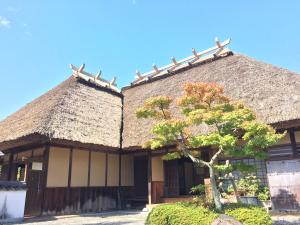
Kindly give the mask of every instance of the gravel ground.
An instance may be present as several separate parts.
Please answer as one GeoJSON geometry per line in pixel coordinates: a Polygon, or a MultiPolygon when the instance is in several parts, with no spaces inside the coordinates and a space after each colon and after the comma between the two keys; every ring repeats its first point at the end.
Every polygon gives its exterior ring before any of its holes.
{"type": "Polygon", "coordinates": [[[148,213],[139,211],[133,211],[119,211],[100,213],[93,214],[71,215],[61,216],[45,217],[41,217],[33,219],[28,219],[19,224],[38,225],[94,225],[98,224],[105,225],[117,225],[121,224],[132,225],[143,225],[145,222],[148,213]]]}

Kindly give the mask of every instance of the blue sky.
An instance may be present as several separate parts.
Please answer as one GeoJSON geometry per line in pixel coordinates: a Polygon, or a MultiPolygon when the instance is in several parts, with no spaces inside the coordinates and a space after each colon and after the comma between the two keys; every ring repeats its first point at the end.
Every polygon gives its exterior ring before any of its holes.
{"type": "Polygon", "coordinates": [[[136,69],[145,72],[150,70],[153,62],[159,66],[169,63],[172,55],[179,59],[190,55],[193,47],[199,51],[211,47],[214,43],[214,38],[219,37],[221,41],[231,36],[233,42],[229,47],[233,50],[281,67],[285,67],[293,71],[300,72],[300,46],[299,42],[300,26],[299,14],[300,10],[300,1],[293,0],[245,1],[219,1],[133,0],[54,0],[48,1],[26,0],[0,0],[0,106],[0,119],[4,118],[32,100],[58,84],[70,75],[69,62],[78,65],[85,62],[87,71],[95,73],[101,68],[104,78],[110,79],[116,74],[118,86],[122,87],[132,81],[136,69]]]}

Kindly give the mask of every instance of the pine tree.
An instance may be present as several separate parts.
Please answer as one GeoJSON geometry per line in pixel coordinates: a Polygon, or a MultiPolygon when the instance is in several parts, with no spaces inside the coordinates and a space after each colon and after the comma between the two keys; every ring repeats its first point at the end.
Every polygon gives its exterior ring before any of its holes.
{"type": "Polygon", "coordinates": [[[277,142],[284,134],[277,134],[272,127],[258,121],[254,112],[242,103],[235,101],[224,95],[224,91],[222,87],[214,83],[189,83],[184,86],[184,92],[183,96],[175,101],[170,97],[166,96],[158,96],[147,99],[142,107],[136,111],[137,118],[152,119],[155,123],[151,131],[154,137],[146,142],[143,147],[146,148],[156,149],[171,145],[176,145],[177,152],[167,154],[166,158],[189,157],[194,164],[208,167],[209,171],[213,197],[216,208],[222,210],[222,205],[220,199],[220,193],[217,187],[217,183],[216,179],[218,158],[222,155],[226,156],[263,158],[267,157],[266,149],[277,142]],[[205,161],[201,159],[201,147],[206,147],[208,146],[217,149],[209,161],[205,161]],[[195,132],[195,127],[204,125],[208,127],[209,132],[205,133],[195,132]],[[171,111],[171,105],[177,107],[181,112],[180,117],[175,118],[171,111]]]}

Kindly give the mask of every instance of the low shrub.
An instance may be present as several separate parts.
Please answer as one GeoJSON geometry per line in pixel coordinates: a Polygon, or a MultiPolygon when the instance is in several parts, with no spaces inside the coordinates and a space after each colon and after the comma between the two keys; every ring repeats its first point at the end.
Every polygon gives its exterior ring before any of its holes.
{"type": "Polygon", "coordinates": [[[224,207],[225,214],[233,217],[245,225],[271,225],[272,221],[269,215],[265,209],[261,207],[253,205],[237,204],[229,204],[224,207]]]}
{"type": "Polygon", "coordinates": [[[146,224],[151,225],[200,225],[198,224],[205,225],[210,225],[214,219],[218,218],[218,214],[203,207],[198,206],[198,207],[192,204],[182,204],[165,204],[155,207],[149,214],[147,219],[146,224]]]}
{"type": "MultiPolygon", "coordinates": [[[[192,203],[177,203],[173,204],[165,204],[155,207],[149,214],[147,218],[146,224],[151,225],[209,225],[220,215],[214,210],[210,210],[204,207],[196,205],[192,203]]],[[[224,206],[224,214],[231,216],[245,225],[271,225],[272,221],[268,213],[262,208],[258,206],[251,205],[237,204],[229,204],[224,206]]]]}

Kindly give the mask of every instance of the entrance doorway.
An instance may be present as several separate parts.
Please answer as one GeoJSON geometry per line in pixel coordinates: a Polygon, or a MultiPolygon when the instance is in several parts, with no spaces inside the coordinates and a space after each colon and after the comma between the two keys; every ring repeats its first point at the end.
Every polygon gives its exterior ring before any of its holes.
{"type": "Polygon", "coordinates": [[[33,162],[28,164],[26,173],[27,173],[26,177],[27,191],[26,198],[25,211],[25,215],[36,216],[40,215],[41,214],[42,204],[43,195],[44,191],[43,183],[43,177],[42,163],[40,162],[33,162]]]}
{"type": "Polygon", "coordinates": [[[200,184],[204,184],[204,178],[209,177],[207,168],[195,166],[189,159],[186,158],[174,160],[164,161],[165,186],[165,197],[174,197],[178,196],[189,195],[192,187],[200,184]]]}
{"type": "Polygon", "coordinates": [[[148,161],[147,156],[136,156],[134,159],[134,179],[135,189],[134,187],[135,196],[139,198],[143,198],[147,200],[148,192],[148,161]]]}

